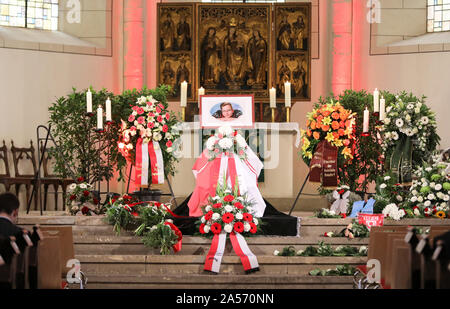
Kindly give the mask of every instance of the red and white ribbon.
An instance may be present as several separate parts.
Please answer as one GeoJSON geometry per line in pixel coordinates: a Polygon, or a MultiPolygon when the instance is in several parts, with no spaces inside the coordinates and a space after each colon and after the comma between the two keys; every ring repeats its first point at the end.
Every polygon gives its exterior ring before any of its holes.
{"type": "Polygon", "coordinates": [[[235,252],[240,258],[245,271],[258,270],[259,266],[256,256],[252,252],[249,247],[244,237],[239,233],[232,232],[230,235],[230,239],[235,252]]]}
{"type": "Polygon", "coordinates": [[[223,231],[219,234],[215,234],[212,241],[211,246],[206,258],[204,266],[204,270],[212,272],[219,273],[220,268],[222,259],[224,252],[226,241],[227,233],[223,231]]]}
{"type": "MultiPolygon", "coordinates": [[[[239,257],[243,266],[245,271],[248,272],[254,270],[259,270],[259,264],[256,257],[249,248],[247,243],[245,239],[242,235],[238,233],[233,232],[229,234],[232,246],[235,252],[239,257]]],[[[210,249],[206,257],[204,268],[204,270],[216,273],[219,273],[222,259],[223,257],[225,248],[227,233],[222,230],[220,234],[215,234],[212,241],[210,249]]]]}
{"type": "Polygon", "coordinates": [[[149,173],[150,172],[152,184],[164,184],[164,163],[161,149],[159,143],[155,141],[148,143],[143,143],[143,141],[140,137],[137,142],[136,149],[135,176],[135,184],[139,186],[142,185],[148,185],[149,173]]]}

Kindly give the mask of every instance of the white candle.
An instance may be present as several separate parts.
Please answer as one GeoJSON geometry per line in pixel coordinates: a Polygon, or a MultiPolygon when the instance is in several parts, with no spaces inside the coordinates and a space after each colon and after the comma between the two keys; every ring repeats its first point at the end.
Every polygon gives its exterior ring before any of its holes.
{"type": "Polygon", "coordinates": [[[187,105],[187,87],[188,85],[186,81],[183,81],[181,84],[180,99],[180,103],[181,107],[186,107],[187,105]]]}
{"type": "Polygon", "coordinates": [[[373,94],[374,102],[374,112],[379,112],[379,92],[377,88],[376,88],[373,94]]]}
{"type": "Polygon", "coordinates": [[[103,130],[103,110],[101,106],[99,104],[97,111],[97,130],[103,130]]]}
{"type": "Polygon", "coordinates": [[[107,122],[111,122],[112,120],[111,105],[111,101],[109,97],[108,98],[106,101],[106,120],[107,122]]]}
{"type": "Polygon", "coordinates": [[[89,88],[86,94],[87,108],[87,113],[92,113],[92,93],[89,88]]]}
{"type": "Polygon", "coordinates": [[[287,107],[291,107],[291,83],[288,81],[284,83],[285,89],[285,106],[287,107]]]}
{"type": "Polygon", "coordinates": [[[385,117],[385,100],[383,96],[380,100],[380,110],[379,119],[380,121],[384,121],[385,117]]]}
{"type": "Polygon", "coordinates": [[[276,108],[276,90],[273,86],[269,91],[270,97],[270,108],[276,108]]]}
{"type": "Polygon", "coordinates": [[[363,127],[363,133],[368,133],[369,131],[369,111],[366,106],[365,112],[364,110],[363,127]]]}
{"type": "Polygon", "coordinates": [[[200,108],[200,96],[205,94],[205,89],[202,87],[201,86],[198,90],[198,105],[200,108]]]}

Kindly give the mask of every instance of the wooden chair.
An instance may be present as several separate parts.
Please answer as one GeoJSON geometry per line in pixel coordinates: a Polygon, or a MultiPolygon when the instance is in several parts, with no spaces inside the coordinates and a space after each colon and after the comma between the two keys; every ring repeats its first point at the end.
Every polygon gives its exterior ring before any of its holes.
{"type": "Polygon", "coordinates": [[[11,236],[12,237],[0,237],[0,254],[5,263],[4,265],[0,267],[0,288],[15,289],[16,287],[17,262],[17,258],[20,253],[19,249],[15,241],[15,237],[11,236]]]}
{"type": "MultiPolygon", "coordinates": [[[[26,188],[26,192],[27,204],[30,196],[30,191],[35,184],[35,173],[37,169],[36,161],[35,156],[35,150],[32,142],[30,139],[30,148],[25,148],[15,147],[13,141],[11,141],[11,150],[13,157],[15,175],[12,181],[15,186],[17,196],[19,193],[20,188],[23,184],[26,188]],[[20,171],[19,164],[24,161],[27,161],[31,163],[33,169],[31,174],[27,174],[20,171]]],[[[34,198],[35,210],[37,210],[37,202],[38,200],[35,194],[34,198]]]]}
{"type": "Polygon", "coordinates": [[[40,141],[40,150],[42,161],[42,168],[44,176],[40,178],[40,182],[44,187],[44,210],[48,209],[47,208],[47,200],[48,190],[49,186],[53,186],[55,193],[55,210],[58,210],[58,189],[61,185],[62,193],[62,197],[63,205],[62,210],[65,210],[66,198],[67,187],[71,184],[75,182],[75,180],[68,178],[62,178],[50,172],[49,171],[50,159],[47,151],[44,151],[43,143],[44,142],[40,141]]]}
{"type": "Polygon", "coordinates": [[[0,184],[3,184],[6,190],[6,191],[10,191],[10,188],[12,184],[12,179],[10,171],[9,163],[8,158],[8,150],[4,140],[3,141],[3,145],[0,149],[0,160],[1,162],[2,160],[5,171],[4,173],[0,173],[0,184]]]}

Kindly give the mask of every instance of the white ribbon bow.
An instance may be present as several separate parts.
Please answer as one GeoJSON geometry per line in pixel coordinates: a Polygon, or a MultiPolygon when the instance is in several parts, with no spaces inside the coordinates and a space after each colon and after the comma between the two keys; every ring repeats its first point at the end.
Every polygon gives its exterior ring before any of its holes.
{"type": "Polygon", "coordinates": [[[347,212],[348,204],[349,204],[349,200],[348,198],[350,194],[350,191],[345,192],[342,196],[335,190],[334,192],[333,190],[333,197],[335,200],[335,201],[332,205],[330,210],[335,212],[336,214],[345,213],[347,212]]]}

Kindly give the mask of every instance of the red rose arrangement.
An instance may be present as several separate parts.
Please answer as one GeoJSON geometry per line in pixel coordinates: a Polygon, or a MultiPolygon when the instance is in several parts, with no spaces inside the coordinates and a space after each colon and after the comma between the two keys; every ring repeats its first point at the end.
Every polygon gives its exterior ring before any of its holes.
{"type": "Polygon", "coordinates": [[[226,189],[218,187],[215,197],[210,197],[209,202],[204,208],[204,214],[202,217],[201,216],[199,230],[202,235],[219,234],[223,231],[227,233],[231,233],[233,232],[245,235],[256,234],[260,223],[260,219],[254,218],[253,213],[252,204],[245,199],[245,197],[237,195],[237,189],[233,192],[228,188],[226,189]]]}
{"type": "Polygon", "coordinates": [[[66,202],[66,209],[69,214],[74,215],[81,215],[88,216],[100,214],[101,210],[99,206],[99,201],[93,193],[93,189],[92,185],[86,182],[84,177],[77,177],[77,183],[72,184],[68,187],[68,191],[69,197],[66,202]]]}

